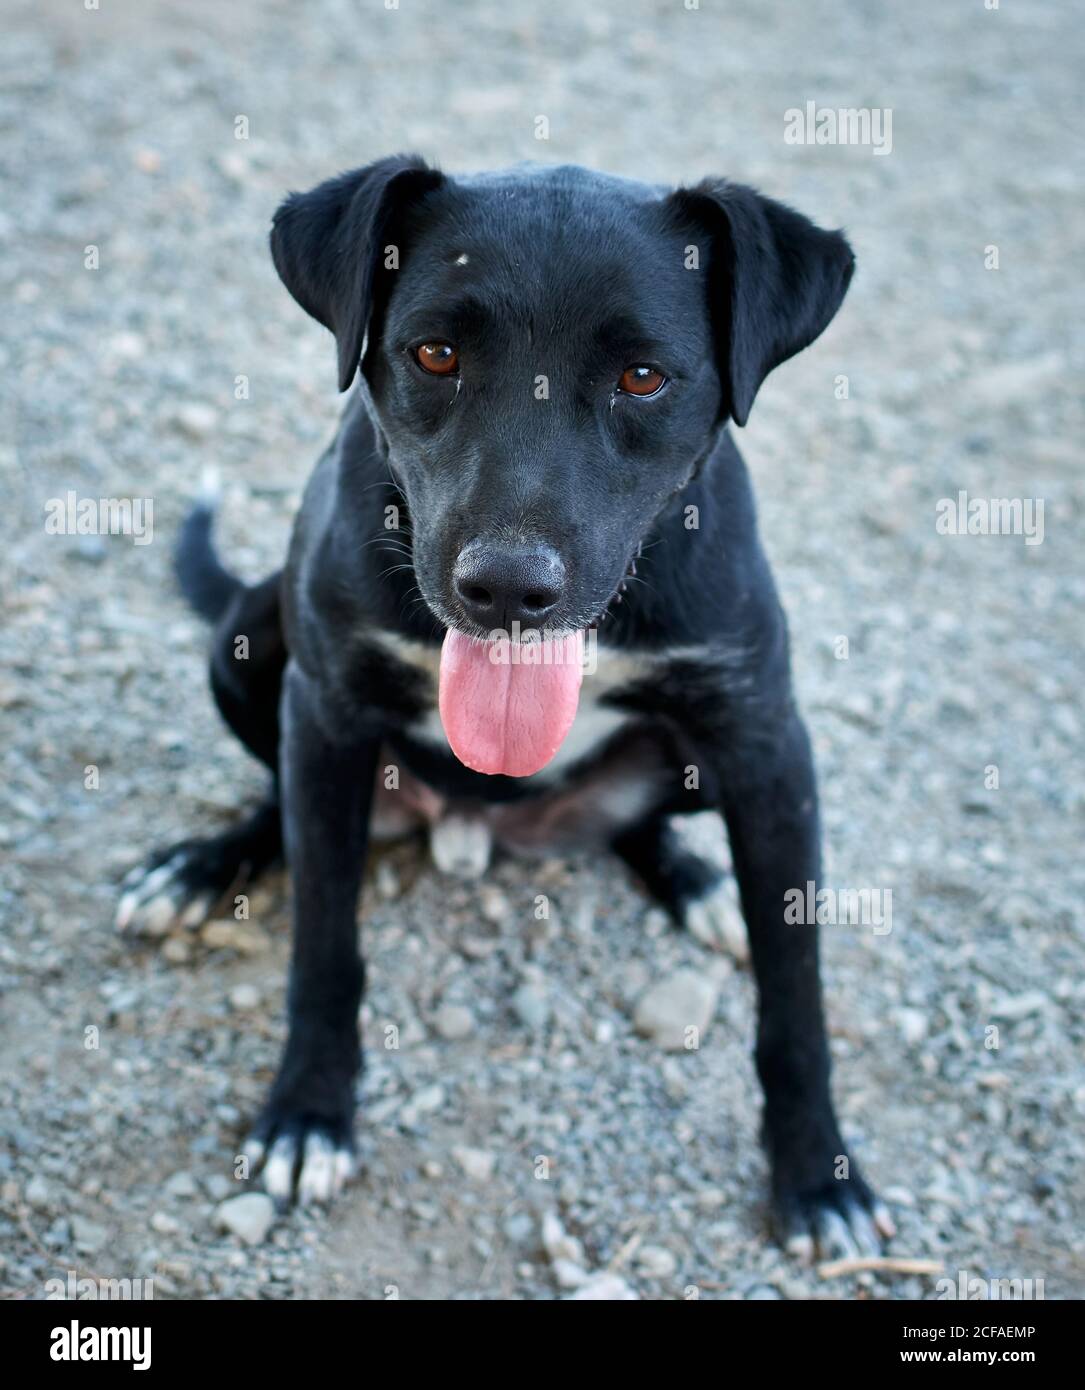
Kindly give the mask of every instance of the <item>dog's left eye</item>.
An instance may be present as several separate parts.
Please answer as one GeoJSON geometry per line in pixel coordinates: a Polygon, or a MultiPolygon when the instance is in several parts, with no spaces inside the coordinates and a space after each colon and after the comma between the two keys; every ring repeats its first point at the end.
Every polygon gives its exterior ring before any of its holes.
{"type": "Polygon", "coordinates": [[[661,372],[647,365],[633,365],[624,371],[618,381],[618,389],[627,394],[642,397],[652,396],[661,390],[667,379],[661,372]]]}
{"type": "Polygon", "coordinates": [[[431,374],[447,376],[456,373],[459,364],[457,351],[451,344],[440,342],[427,342],[417,347],[414,351],[415,359],[424,370],[431,374]]]}

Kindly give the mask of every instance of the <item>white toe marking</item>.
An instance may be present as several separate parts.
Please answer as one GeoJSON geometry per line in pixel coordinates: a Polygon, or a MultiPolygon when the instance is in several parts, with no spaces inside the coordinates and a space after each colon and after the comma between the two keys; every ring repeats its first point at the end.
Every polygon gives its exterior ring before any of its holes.
{"type": "Polygon", "coordinates": [[[125,889],[117,908],[116,925],[121,932],[133,927],[136,933],[156,937],[165,935],[176,921],[186,928],[195,928],[205,920],[218,895],[206,892],[188,901],[188,890],[178,876],[189,858],[184,852],[179,852],[146,874],[141,868],[128,873],[122,885],[125,889]]]}
{"type": "Polygon", "coordinates": [[[140,930],[151,936],[160,936],[166,934],[176,917],[176,901],[167,894],[161,894],[142,904],[137,913],[137,920],[140,930]]]}
{"type": "Polygon", "coordinates": [[[334,1171],[334,1190],[337,1194],[355,1175],[355,1156],[350,1150],[340,1149],[335,1152],[334,1171]]]}
{"type": "Polygon", "coordinates": [[[132,890],[123,895],[118,905],[115,922],[117,930],[122,931],[126,930],[133,916],[139,901],[139,895],[132,890]]]}
{"type": "Polygon", "coordinates": [[[440,872],[463,878],[475,878],[484,873],[489,864],[492,851],[492,834],[486,821],[451,813],[433,826],[430,833],[430,848],[434,863],[440,872]]]}
{"type": "Polygon", "coordinates": [[[685,911],[685,925],[699,941],[713,949],[725,951],[737,961],[744,962],[749,958],[748,938],[738,899],[734,879],[726,878],[714,885],[704,897],[688,905],[685,911]]]}
{"type": "Polygon", "coordinates": [[[310,1134],[306,1140],[302,1167],[298,1183],[298,1198],[302,1205],[312,1201],[325,1202],[333,1195],[335,1176],[335,1151],[330,1141],[322,1135],[310,1134]]]}
{"type": "Polygon", "coordinates": [[[153,897],[173,878],[176,861],[175,857],[152,871],[144,877],[139,885],[138,891],[141,898],[146,899],[153,897]]]}
{"type": "Polygon", "coordinates": [[[193,929],[201,925],[205,921],[215,899],[211,893],[205,893],[193,900],[179,918],[179,925],[184,928],[193,929]]]}
{"type": "Polygon", "coordinates": [[[815,1251],[814,1239],[808,1234],[798,1234],[793,1236],[787,1241],[786,1248],[788,1254],[804,1264],[812,1263],[815,1251]]]}
{"type": "Polygon", "coordinates": [[[297,1152],[295,1140],[289,1136],[283,1136],[276,1140],[269,1153],[264,1171],[264,1183],[267,1191],[272,1197],[289,1198],[293,1187],[293,1177],[297,1152]]]}

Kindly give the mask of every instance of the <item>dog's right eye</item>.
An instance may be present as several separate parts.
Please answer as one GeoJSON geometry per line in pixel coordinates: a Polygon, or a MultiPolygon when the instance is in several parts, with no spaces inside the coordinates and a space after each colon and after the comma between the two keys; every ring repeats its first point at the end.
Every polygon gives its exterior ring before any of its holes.
{"type": "Polygon", "coordinates": [[[427,342],[414,349],[414,356],[419,365],[427,372],[434,375],[447,376],[456,373],[459,364],[457,351],[451,344],[439,342],[427,342]]]}
{"type": "Polygon", "coordinates": [[[667,382],[663,373],[648,365],[639,364],[627,368],[619,379],[618,389],[625,394],[644,398],[657,394],[667,382]]]}

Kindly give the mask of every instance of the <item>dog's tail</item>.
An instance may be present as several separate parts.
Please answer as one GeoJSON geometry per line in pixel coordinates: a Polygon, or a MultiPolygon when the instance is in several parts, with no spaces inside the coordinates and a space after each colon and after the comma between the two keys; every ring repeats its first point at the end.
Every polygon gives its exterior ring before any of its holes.
{"type": "Polygon", "coordinates": [[[218,478],[213,470],[205,470],[198,500],[183,522],[178,539],[174,559],[175,572],[183,595],[193,609],[208,621],[214,622],[222,615],[233,596],[244,588],[242,581],[225,569],[216,553],[211,537],[214,517],[219,498],[218,478]]]}

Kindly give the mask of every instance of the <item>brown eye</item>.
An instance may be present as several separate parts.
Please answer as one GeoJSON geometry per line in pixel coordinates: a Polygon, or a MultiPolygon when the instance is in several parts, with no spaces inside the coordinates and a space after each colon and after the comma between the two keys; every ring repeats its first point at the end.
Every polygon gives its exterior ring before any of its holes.
{"type": "Polygon", "coordinates": [[[656,394],[666,382],[665,376],[655,369],[645,365],[635,365],[626,369],[619,378],[618,389],[627,394],[644,397],[656,394]]]}
{"type": "Polygon", "coordinates": [[[415,349],[415,357],[420,366],[430,374],[441,375],[452,375],[458,370],[458,353],[450,344],[438,342],[429,342],[421,345],[415,349]]]}

